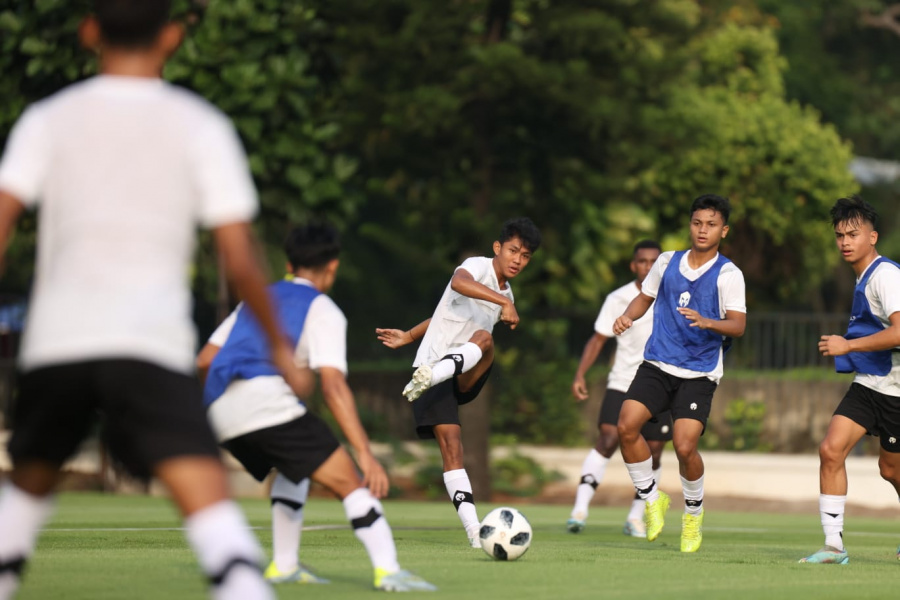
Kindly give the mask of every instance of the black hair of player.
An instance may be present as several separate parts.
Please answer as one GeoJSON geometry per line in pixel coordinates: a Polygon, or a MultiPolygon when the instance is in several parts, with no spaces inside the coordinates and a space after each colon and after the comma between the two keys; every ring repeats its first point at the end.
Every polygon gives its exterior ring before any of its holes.
{"type": "Polygon", "coordinates": [[[503,225],[498,240],[501,245],[514,237],[518,237],[526,248],[533,253],[540,247],[542,239],[541,233],[535,224],[528,217],[519,217],[507,220],[503,225]]]}
{"type": "Polygon", "coordinates": [[[705,194],[696,198],[692,203],[690,210],[691,218],[697,210],[712,210],[721,214],[725,225],[727,226],[731,210],[730,203],[727,198],[713,194],[705,194]]]}
{"type": "Polygon", "coordinates": [[[93,0],[94,15],[99,25],[101,38],[107,44],[113,47],[133,50],[147,48],[153,45],[159,34],[170,18],[171,0],[93,0]]]}
{"type": "Polygon", "coordinates": [[[647,239],[638,242],[634,245],[633,252],[633,256],[636,256],[639,250],[646,249],[654,249],[662,253],[662,250],[660,244],[654,240],[647,239]]]}
{"type": "Polygon", "coordinates": [[[336,229],[328,223],[312,223],[293,228],[284,243],[284,248],[288,261],[293,269],[304,268],[315,269],[324,266],[339,256],[340,250],[340,237],[336,229]]]}
{"type": "Polygon", "coordinates": [[[835,228],[839,223],[848,223],[859,224],[867,221],[875,231],[879,218],[879,216],[874,208],[859,196],[854,194],[848,197],[838,199],[830,212],[832,219],[832,224],[835,228]]]}

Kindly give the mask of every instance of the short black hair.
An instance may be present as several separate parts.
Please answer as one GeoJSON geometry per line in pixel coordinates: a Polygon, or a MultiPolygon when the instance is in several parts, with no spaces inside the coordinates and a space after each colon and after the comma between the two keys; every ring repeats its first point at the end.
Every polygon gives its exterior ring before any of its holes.
{"type": "Polygon", "coordinates": [[[336,229],[328,223],[320,222],[318,223],[311,223],[293,228],[284,243],[284,248],[288,261],[293,269],[302,268],[309,268],[314,269],[325,265],[340,255],[340,238],[336,229]]]}
{"type": "Polygon", "coordinates": [[[654,249],[662,253],[661,245],[655,240],[646,239],[635,243],[633,250],[633,255],[636,255],[639,250],[644,249],[654,249]]]}
{"type": "Polygon", "coordinates": [[[540,247],[542,239],[540,231],[532,221],[526,217],[520,217],[507,220],[503,225],[498,240],[501,244],[517,236],[529,251],[533,253],[540,247]]]}
{"type": "Polygon", "coordinates": [[[728,224],[731,209],[729,200],[727,198],[713,194],[705,194],[696,198],[692,203],[690,210],[691,217],[697,210],[712,210],[721,214],[723,219],[724,224],[728,224]]]}
{"type": "Polygon", "coordinates": [[[101,36],[104,42],[114,47],[133,49],[145,48],[151,46],[170,17],[171,0],[94,0],[94,15],[99,25],[101,36]]]}
{"type": "Polygon", "coordinates": [[[871,224],[873,229],[876,229],[879,216],[875,209],[867,202],[859,196],[854,194],[848,197],[838,199],[830,212],[832,219],[832,225],[835,227],[842,222],[857,223],[867,222],[871,224]]]}

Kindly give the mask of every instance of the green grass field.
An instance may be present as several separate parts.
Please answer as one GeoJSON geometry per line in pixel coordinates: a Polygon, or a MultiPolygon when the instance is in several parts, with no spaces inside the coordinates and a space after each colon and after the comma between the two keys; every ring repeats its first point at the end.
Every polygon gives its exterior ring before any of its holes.
{"type": "MultiPolygon", "coordinates": [[[[626,508],[593,508],[587,529],[577,536],[564,532],[569,506],[519,505],[534,527],[534,543],[522,559],[508,563],[495,562],[479,550],[469,548],[450,503],[389,501],[384,508],[394,529],[401,564],[439,586],[439,593],[409,595],[446,598],[574,599],[579,598],[626,599],[682,598],[779,599],[801,600],[887,598],[894,596],[900,567],[894,553],[900,537],[897,521],[853,517],[844,536],[852,559],[848,566],[796,564],[797,559],[822,545],[818,515],[712,512],[706,516],[703,549],[693,556],[679,553],[680,513],[670,509],[666,529],[655,543],[624,537],[620,531],[626,508]]],[[[20,599],[111,599],[204,598],[205,586],[171,505],[160,498],[69,494],[61,495],[57,513],[43,534],[19,595],[20,599]]],[[[369,561],[345,521],[339,501],[315,498],[308,505],[300,558],[333,583],[312,588],[295,584],[278,588],[279,598],[360,598],[373,594],[369,561]]],[[[270,545],[268,501],[254,500],[241,502],[265,549],[270,545]]],[[[479,504],[480,515],[497,505],[479,504]]]]}

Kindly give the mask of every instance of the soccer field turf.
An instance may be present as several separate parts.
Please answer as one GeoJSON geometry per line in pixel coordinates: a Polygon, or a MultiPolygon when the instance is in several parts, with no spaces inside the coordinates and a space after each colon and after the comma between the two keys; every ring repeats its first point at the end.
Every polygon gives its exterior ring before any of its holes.
{"type": "MultiPolygon", "coordinates": [[[[469,548],[450,502],[387,501],[384,509],[393,527],[401,564],[439,586],[437,594],[409,594],[415,597],[533,599],[608,598],[623,599],[686,598],[771,599],[888,598],[894,596],[900,565],[894,554],[900,535],[900,523],[887,519],[851,518],[844,536],[852,559],[847,566],[797,564],[797,560],[823,544],[817,515],[711,512],[706,516],[703,546],[698,554],[684,555],[679,552],[680,512],[673,506],[661,537],[653,544],[621,534],[626,507],[593,508],[586,531],[575,536],[564,531],[569,506],[517,505],[534,526],[534,543],[521,560],[508,563],[495,562],[479,550],[469,548]]],[[[56,515],[40,537],[38,553],[30,563],[19,599],[204,598],[205,586],[171,504],[160,498],[72,494],[61,495],[56,515]]],[[[282,585],[277,588],[279,598],[356,598],[373,595],[370,563],[347,525],[339,501],[314,497],[308,504],[300,558],[333,583],[325,586],[282,585]]],[[[270,542],[268,501],[254,500],[241,502],[268,555],[270,542]]],[[[497,504],[479,504],[481,516],[497,504]]]]}

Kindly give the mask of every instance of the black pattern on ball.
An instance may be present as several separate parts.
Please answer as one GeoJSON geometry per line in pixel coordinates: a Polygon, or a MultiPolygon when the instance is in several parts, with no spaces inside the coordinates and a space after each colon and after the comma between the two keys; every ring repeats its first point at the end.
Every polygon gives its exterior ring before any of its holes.
{"type": "Polygon", "coordinates": [[[495,532],[495,527],[488,525],[483,525],[480,529],[479,536],[481,539],[485,539],[491,536],[495,532]]]}
{"type": "Polygon", "coordinates": [[[514,516],[512,512],[508,510],[503,510],[500,514],[500,518],[507,528],[511,527],[514,519],[514,516]]]}
{"type": "Polygon", "coordinates": [[[495,544],[493,550],[493,556],[498,560],[507,560],[508,556],[506,551],[501,544],[495,544]]]}
{"type": "Polygon", "coordinates": [[[530,534],[527,532],[520,532],[511,538],[509,543],[512,545],[523,546],[528,544],[530,539],[530,534]]]}

